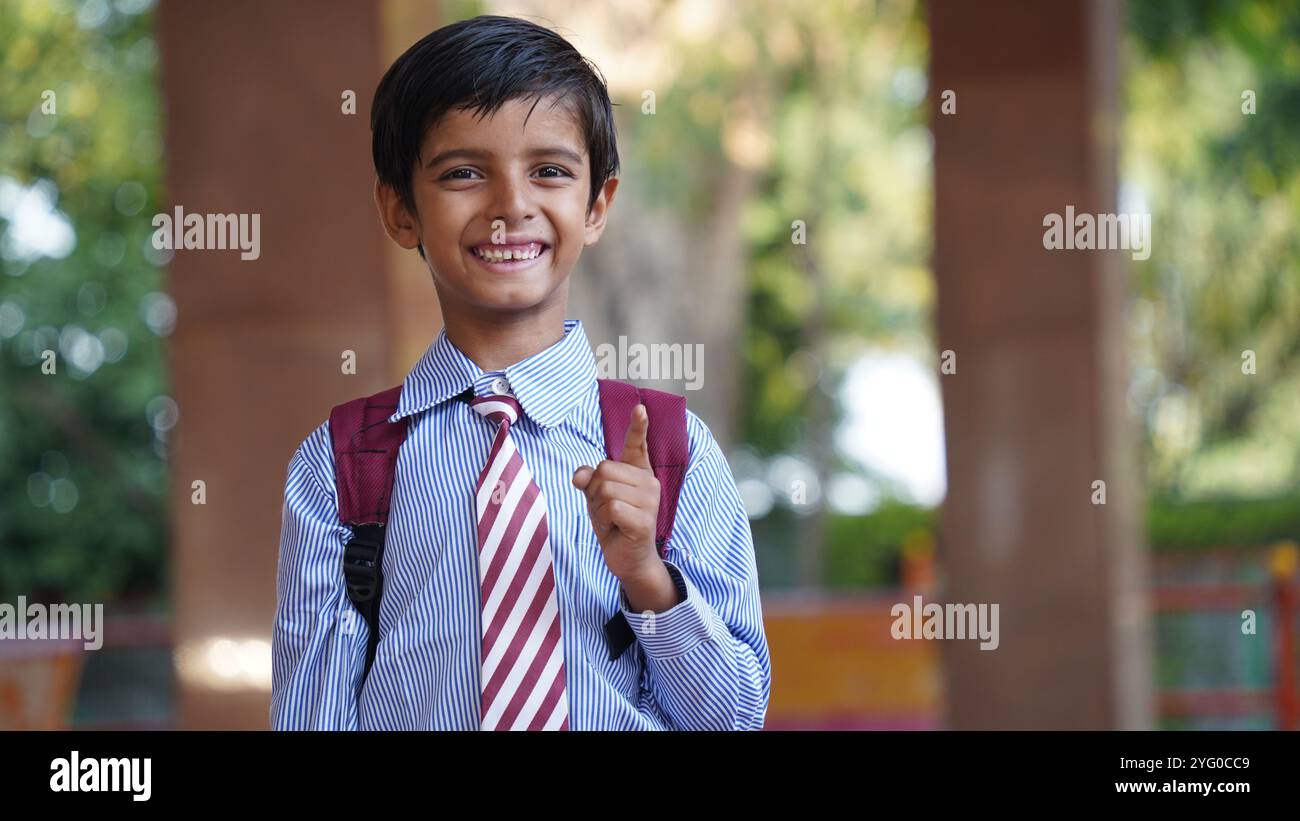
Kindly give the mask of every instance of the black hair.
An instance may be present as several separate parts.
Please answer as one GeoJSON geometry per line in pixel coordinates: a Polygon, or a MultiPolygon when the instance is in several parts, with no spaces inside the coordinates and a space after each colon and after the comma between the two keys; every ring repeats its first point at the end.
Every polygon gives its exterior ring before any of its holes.
{"type": "Polygon", "coordinates": [[[611,102],[600,70],[557,33],[524,19],[486,14],[448,25],[429,33],[400,56],[387,71],[376,89],[371,114],[373,160],[380,182],[393,188],[405,206],[414,214],[412,176],[424,135],[451,109],[467,109],[485,117],[516,97],[535,97],[534,106],[543,98],[555,95],[573,109],[587,144],[591,184],[588,207],[589,212],[606,181],[618,172],[619,163],[611,102]]]}

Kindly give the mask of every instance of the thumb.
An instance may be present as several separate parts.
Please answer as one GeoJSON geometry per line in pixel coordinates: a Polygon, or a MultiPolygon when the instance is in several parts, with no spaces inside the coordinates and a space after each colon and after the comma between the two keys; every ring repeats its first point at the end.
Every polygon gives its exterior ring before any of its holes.
{"type": "Polygon", "coordinates": [[[648,414],[644,404],[637,404],[632,411],[630,424],[628,428],[620,461],[648,470],[652,469],[648,454],[647,436],[648,432],[648,414]]]}
{"type": "Polygon", "coordinates": [[[577,469],[572,478],[572,483],[580,490],[585,491],[591,480],[594,473],[594,469],[588,466],[582,466],[577,469]]]}

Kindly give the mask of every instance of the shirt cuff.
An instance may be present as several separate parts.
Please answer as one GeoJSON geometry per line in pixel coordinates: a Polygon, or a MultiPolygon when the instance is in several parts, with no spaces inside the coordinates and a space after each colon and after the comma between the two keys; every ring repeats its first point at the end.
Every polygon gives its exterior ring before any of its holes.
{"type": "Polygon", "coordinates": [[[663,561],[683,600],[664,612],[634,611],[630,609],[626,593],[620,585],[621,608],[625,619],[648,657],[657,659],[675,657],[689,652],[702,643],[715,637],[716,617],[697,589],[672,562],[663,561]]]}

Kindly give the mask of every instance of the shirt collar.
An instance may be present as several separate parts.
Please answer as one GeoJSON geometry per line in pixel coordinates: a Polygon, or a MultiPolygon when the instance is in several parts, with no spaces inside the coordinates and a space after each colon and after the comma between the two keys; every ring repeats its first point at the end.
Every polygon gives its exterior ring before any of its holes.
{"type": "Polygon", "coordinates": [[[596,361],[580,320],[565,320],[563,338],[547,348],[501,370],[484,372],[446,337],[445,327],[405,378],[397,410],[388,420],[395,421],[430,408],[470,390],[483,394],[493,375],[504,374],[512,393],[529,419],[544,428],[550,428],[565,420],[591,386],[597,375],[596,361]]]}

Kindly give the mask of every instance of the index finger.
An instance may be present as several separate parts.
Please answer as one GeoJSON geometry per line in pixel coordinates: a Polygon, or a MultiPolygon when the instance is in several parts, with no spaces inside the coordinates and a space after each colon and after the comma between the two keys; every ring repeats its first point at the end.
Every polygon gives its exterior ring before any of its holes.
{"type": "Polygon", "coordinates": [[[648,454],[647,438],[648,434],[648,414],[643,404],[637,404],[633,409],[621,457],[619,461],[648,470],[652,469],[648,454]]]}

